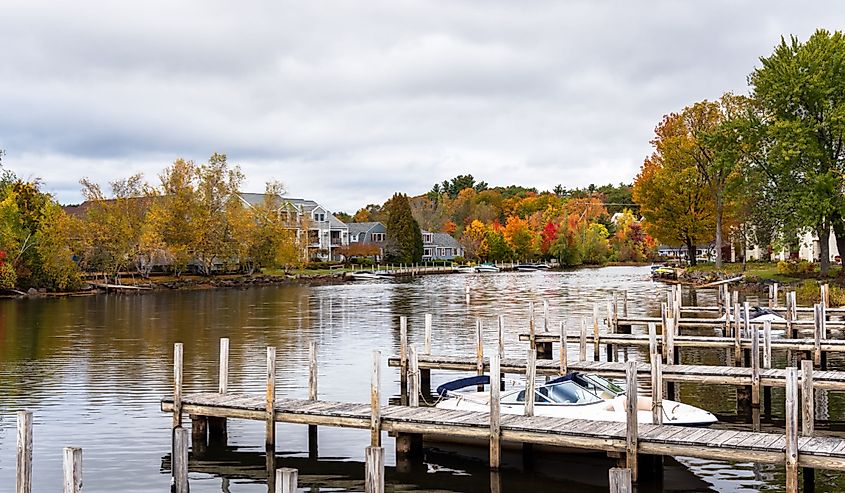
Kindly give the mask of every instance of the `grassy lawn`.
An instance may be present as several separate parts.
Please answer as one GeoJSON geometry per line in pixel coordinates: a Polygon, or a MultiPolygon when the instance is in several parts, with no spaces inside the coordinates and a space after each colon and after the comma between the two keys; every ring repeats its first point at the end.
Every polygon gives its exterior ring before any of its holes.
{"type": "MultiPolygon", "coordinates": [[[[799,282],[806,279],[816,279],[820,278],[817,264],[811,272],[800,274],[785,274],[778,272],[777,262],[750,262],[745,265],[745,272],[741,263],[725,263],[721,269],[716,269],[712,263],[703,263],[686,269],[691,272],[720,272],[730,275],[737,275],[744,274],[748,277],[755,277],[761,280],[771,280],[780,283],[788,283],[799,282]]],[[[827,277],[832,278],[836,277],[840,274],[842,267],[837,265],[831,266],[827,277]]]]}

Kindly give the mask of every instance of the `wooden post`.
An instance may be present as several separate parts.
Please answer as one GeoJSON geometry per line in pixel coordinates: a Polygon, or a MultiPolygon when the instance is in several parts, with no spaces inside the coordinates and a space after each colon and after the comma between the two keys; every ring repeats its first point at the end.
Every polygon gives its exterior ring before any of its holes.
{"type": "Polygon", "coordinates": [[[560,375],[564,375],[568,372],[567,349],[567,340],[566,325],[565,321],[561,321],[560,324],[559,355],[559,362],[560,370],[559,368],[560,375]]]}
{"type": "Polygon", "coordinates": [[[373,360],[371,380],[371,447],[381,447],[381,427],[380,404],[380,380],[381,352],[377,350],[373,350],[373,360]]]}
{"type": "Polygon", "coordinates": [[[764,339],[763,354],[763,369],[771,369],[771,350],[772,352],[771,343],[771,322],[767,320],[768,321],[764,321],[764,334],[763,341],[764,339]]]}
{"type": "Polygon", "coordinates": [[[500,467],[501,457],[501,433],[500,410],[500,385],[501,377],[500,360],[498,354],[491,354],[490,359],[490,383],[489,387],[490,397],[490,456],[490,468],[495,471],[500,467]]]}
{"type": "Polygon", "coordinates": [[[814,405],[815,398],[813,384],[813,362],[806,359],[801,362],[801,396],[802,402],[801,406],[802,412],[802,436],[810,437],[814,435],[814,422],[815,418],[814,405]]]}
{"type": "Polygon", "coordinates": [[[544,317],[543,326],[544,332],[547,333],[549,332],[549,304],[548,300],[544,299],[543,302],[543,313],[544,317]]]}
{"type": "Polygon", "coordinates": [[[408,365],[408,351],[407,347],[408,343],[407,330],[407,317],[404,316],[400,316],[400,397],[402,405],[407,405],[408,365]]]}
{"type": "MultiPolygon", "coordinates": [[[[484,374],[484,352],[483,331],[481,319],[476,319],[476,367],[477,375],[480,376],[484,374]]],[[[479,392],[483,391],[483,385],[479,385],[478,388],[479,392]]]]}
{"type": "Polygon", "coordinates": [[[649,348],[649,353],[653,354],[657,353],[659,355],[660,351],[658,349],[656,337],[656,323],[648,323],[649,348]]]}
{"type": "Polygon", "coordinates": [[[432,332],[433,318],[432,314],[428,313],[425,316],[425,324],[424,347],[424,355],[431,355],[431,346],[432,332]]]}
{"type": "Polygon", "coordinates": [[[221,338],[220,341],[219,366],[219,381],[218,392],[221,394],[226,394],[228,389],[229,358],[229,338],[221,338]]]}
{"type": "Polygon", "coordinates": [[[675,363],[674,337],[675,333],[675,319],[671,318],[667,318],[666,322],[667,322],[666,326],[664,329],[666,333],[666,349],[665,347],[667,363],[669,365],[674,365],[675,363]]]}
{"type": "Polygon", "coordinates": [[[173,490],[176,493],[189,493],[188,476],[188,431],[180,426],[179,426],[174,429],[174,434],[172,458],[173,490]]]}
{"type": "Polygon", "coordinates": [[[734,348],[735,366],[738,367],[742,366],[742,361],[741,332],[739,324],[739,314],[738,305],[734,305],[734,316],[735,320],[734,327],[734,348]]]}
{"type": "Polygon", "coordinates": [[[632,470],[625,468],[611,468],[609,471],[609,493],[633,493],[632,484],[632,470]]]}
{"type": "Polygon", "coordinates": [[[599,306],[597,302],[594,302],[593,307],[593,331],[594,339],[593,343],[594,349],[594,361],[598,361],[600,358],[600,348],[598,344],[599,332],[599,306]]]}
{"type": "Polygon", "coordinates": [[[500,314],[498,317],[498,354],[501,361],[505,356],[504,331],[504,316],[500,314]]]}
{"type": "Polygon", "coordinates": [[[309,387],[308,399],[313,401],[317,400],[318,391],[317,380],[318,382],[317,361],[317,347],[315,341],[309,341],[309,366],[308,389],[309,387]]]}
{"type": "Polygon", "coordinates": [[[534,396],[536,373],[536,352],[530,349],[529,349],[528,354],[526,372],[526,377],[524,411],[524,416],[534,416],[534,396]]]}
{"type": "Polygon", "coordinates": [[[409,397],[409,405],[413,407],[419,407],[420,386],[421,388],[420,380],[419,365],[418,360],[417,351],[415,346],[410,346],[409,350],[410,364],[409,397]]]}
{"type": "Polygon", "coordinates": [[[173,409],[173,421],[172,426],[174,429],[182,425],[182,404],[183,368],[183,343],[174,343],[174,360],[173,364],[174,378],[174,393],[173,398],[174,402],[173,409]]]}
{"type": "Polygon", "coordinates": [[[268,453],[275,453],[275,384],[276,362],[276,347],[267,347],[267,362],[266,375],[267,379],[266,386],[266,441],[265,443],[268,453]]]}
{"type": "Polygon", "coordinates": [[[731,327],[731,318],[732,318],[730,301],[729,300],[729,296],[727,292],[727,289],[725,285],[722,286],[725,286],[725,291],[724,295],[728,297],[728,300],[724,303],[725,322],[724,335],[727,337],[731,327]]]}
{"type": "Polygon", "coordinates": [[[82,479],[82,449],[74,447],[65,447],[63,450],[63,470],[64,483],[63,493],[81,493],[83,484],[82,479]]]}
{"type": "Polygon", "coordinates": [[[750,334],[750,302],[746,301],[743,306],[743,312],[744,316],[743,320],[743,324],[746,334],[750,334]]]}
{"type": "Polygon", "coordinates": [[[368,446],[365,451],[365,493],[384,493],[384,449],[379,446],[368,446]]]}
{"type": "Polygon", "coordinates": [[[751,398],[752,404],[752,408],[759,408],[760,404],[760,359],[759,336],[759,330],[757,326],[753,326],[751,330],[751,358],[752,380],[752,393],[751,398]]]}
{"type": "Polygon", "coordinates": [[[662,399],[663,389],[662,366],[661,355],[657,352],[652,352],[650,355],[651,359],[652,381],[652,424],[663,424],[663,412],[662,399]]]}
{"type": "Polygon", "coordinates": [[[607,301],[607,325],[609,333],[616,333],[614,322],[615,316],[615,310],[616,310],[615,306],[611,301],[607,301]]]}
{"type": "Polygon", "coordinates": [[[587,321],[586,317],[582,317],[581,330],[580,334],[579,349],[579,361],[581,362],[586,361],[586,331],[587,321]]]}
{"type": "Polygon", "coordinates": [[[816,304],[814,307],[814,346],[813,353],[814,363],[817,367],[821,365],[821,349],[822,329],[822,325],[820,321],[820,308],[821,304],[816,304]]]}
{"type": "Polygon", "coordinates": [[[830,306],[829,293],[829,285],[826,283],[821,286],[821,304],[826,308],[830,306]]]}
{"type": "Polygon", "coordinates": [[[799,481],[798,476],[798,404],[797,399],[798,387],[797,368],[791,367],[786,369],[785,425],[786,429],[785,463],[786,463],[786,489],[787,493],[797,493],[799,481]]]}
{"type": "Polygon", "coordinates": [[[534,317],[533,302],[529,300],[529,341],[530,349],[536,350],[536,334],[535,330],[534,317]]]}
{"type": "Polygon", "coordinates": [[[666,354],[666,345],[667,333],[666,326],[667,328],[668,309],[668,305],[664,303],[661,306],[661,319],[662,333],[661,331],[663,357],[664,361],[668,361],[666,354]]]}
{"type": "Polygon", "coordinates": [[[628,361],[626,364],[626,408],[627,414],[626,429],[626,467],[631,470],[632,481],[636,482],[638,477],[637,464],[638,433],[637,404],[638,399],[637,392],[637,370],[635,361],[628,361]]]}
{"type": "Polygon", "coordinates": [[[296,493],[298,488],[298,470],[293,468],[280,468],[276,470],[275,491],[277,493],[296,493]]]}
{"type": "Polygon", "coordinates": [[[774,296],[773,291],[773,286],[769,285],[767,289],[768,307],[771,308],[774,306],[773,297],[774,296]]]}
{"type": "Polygon", "coordinates": [[[778,295],[779,287],[778,283],[774,283],[773,286],[773,304],[772,306],[776,308],[778,307],[778,295]]]}
{"type": "Polygon", "coordinates": [[[628,316],[628,292],[627,290],[623,290],[623,317],[627,318],[628,316]]]}
{"type": "Polygon", "coordinates": [[[28,411],[17,411],[17,434],[16,457],[16,493],[31,493],[32,489],[32,445],[33,433],[32,412],[28,411]]]}
{"type": "Polygon", "coordinates": [[[593,336],[594,334],[593,345],[594,361],[600,361],[600,347],[599,324],[599,307],[598,303],[594,303],[593,310],[593,336]]]}
{"type": "Polygon", "coordinates": [[[471,305],[470,304],[470,287],[468,286],[466,286],[465,291],[465,301],[467,306],[471,305]]]}

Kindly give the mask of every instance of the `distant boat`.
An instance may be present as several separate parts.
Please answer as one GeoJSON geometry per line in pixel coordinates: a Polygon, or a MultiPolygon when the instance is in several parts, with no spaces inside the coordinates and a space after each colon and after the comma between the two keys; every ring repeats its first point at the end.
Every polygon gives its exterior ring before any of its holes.
{"type": "Polygon", "coordinates": [[[384,275],[377,273],[373,271],[365,271],[357,271],[349,273],[346,275],[354,280],[369,280],[384,279],[385,277],[384,275]]]}
{"type": "Polygon", "coordinates": [[[456,268],[456,272],[461,273],[473,273],[477,272],[475,266],[460,266],[456,268]]]}
{"type": "MultiPolygon", "coordinates": [[[[751,306],[749,309],[749,322],[772,322],[785,323],[788,321],[779,315],[773,310],[769,308],[756,306],[751,306]]],[[[739,319],[744,321],[745,315],[744,309],[740,308],[739,313],[739,319]]],[[[718,320],[725,320],[726,315],[722,315],[718,320]]],[[[735,320],[735,316],[731,316],[731,321],[735,320]]]]}
{"type": "Polygon", "coordinates": [[[542,263],[538,264],[533,264],[536,269],[539,270],[549,270],[550,268],[551,267],[547,264],[542,263]]]}
{"type": "Polygon", "coordinates": [[[489,273],[500,272],[499,268],[492,264],[486,263],[475,266],[475,272],[482,273],[489,273]]]}
{"type": "Polygon", "coordinates": [[[532,272],[538,270],[537,266],[533,264],[519,264],[514,267],[514,270],[522,272],[532,272]]]}

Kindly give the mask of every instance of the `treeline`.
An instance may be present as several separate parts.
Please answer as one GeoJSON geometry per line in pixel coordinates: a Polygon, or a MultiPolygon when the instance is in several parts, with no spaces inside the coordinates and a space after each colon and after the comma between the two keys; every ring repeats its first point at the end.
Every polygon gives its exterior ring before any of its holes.
{"type": "MultiPolygon", "coordinates": [[[[472,175],[459,175],[454,178],[435,184],[428,193],[409,199],[413,216],[423,229],[450,234],[461,242],[469,259],[483,261],[525,260],[557,258],[563,265],[600,264],[609,261],[645,261],[656,257],[655,241],[645,233],[632,211],[631,185],[590,186],[582,189],[567,189],[558,184],[551,192],[513,185],[504,187],[491,187],[485,182],[476,182],[472,175]],[[621,213],[615,221],[611,219],[615,212],[621,213]]],[[[372,204],[359,210],[352,218],[356,221],[385,221],[386,207],[372,204]]]]}
{"type": "Polygon", "coordinates": [[[296,230],[307,229],[306,219],[287,212],[280,198],[284,191],[278,182],[268,182],[263,202],[247,205],[238,193],[244,178],[238,166],[228,165],[225,154],[214,154],[204,165],[180,159],[162,171],[157,184],[147,184],[139,174],[112,182],[106,194],[100,185],[88,179],[80,180],[86,203],[68,208],[69,214],[48,194],[41,191],[40,181],[25,182],[6,170],[0,180],[0,287],[25,289],[33,287],[62,291],[76,289],[80,284],[81,272],[96,272],[112,279],[127,271],[145,276],[157,268],[179,275],[190,268],[200,274],[235,270],[250,273],[260,268],[292,268],[300,266],[306,256],[296,230]]]}
{"type": "Polygon", "coordinates": [[[660,242],[689,248],[691,262],[695,262],[694,246],[716,240],[716,266],[722,263],[722,246],[728,238],[742,253],[746,246],[761,245],[765,257],[786,247],[791,252],[798,250],[798,236],[813,231],[820,241],[822,274],[827,272],[830,254],[828,245],[830,234],[834,231],[840,252],[845,252],[845,119],[845,39],[841,33],[818,30],[804,43],[793,37],[778,44],[771,55],[760,59],[761,65],[750,73],[748,95],[725,94],[715,101],[700,101],[668,115],[657,125],[653,141],[654,151],[645,161],[634,183],[633,198],[640,205],[646,230],[660,242]]]}

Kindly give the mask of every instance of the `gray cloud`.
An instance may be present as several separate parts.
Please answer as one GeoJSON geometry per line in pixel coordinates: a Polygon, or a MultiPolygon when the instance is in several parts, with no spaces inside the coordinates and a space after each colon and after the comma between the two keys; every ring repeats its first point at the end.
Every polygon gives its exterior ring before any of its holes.
{"type": "Polygon", "coordinates": [[[724,91],[746,92],[746,77],[784,34],[805,38],[818,27],[835,29],[845,24],[845,5],[838,2],[635,2],[375,1],[291,2],[155,1],[132,4],[102,0],[65,3],[42,0],[7,0],[0,10],[0,109],[0,148],[7,149],[6,165],[22,176],[40,176],[62,202],[79,201],[78,178],[85,176],[104,181],[143,171],[151,182],[162,168],[179,157],[202,161],[214,151],[225,152],[247,172],[249,190],[260,191],[265,180],[276,177],[287,184],[291,195],[311,197],[336,210],[352,210],[369,202],[381,202],[394,192],[423,193],[434,183],[463,172],[495,184],[516,183],[548,189],[559,183],[569,186],[632,180],[649,148],[653,128],[663,115],[700,99],[717,97],[724,91]]]}

